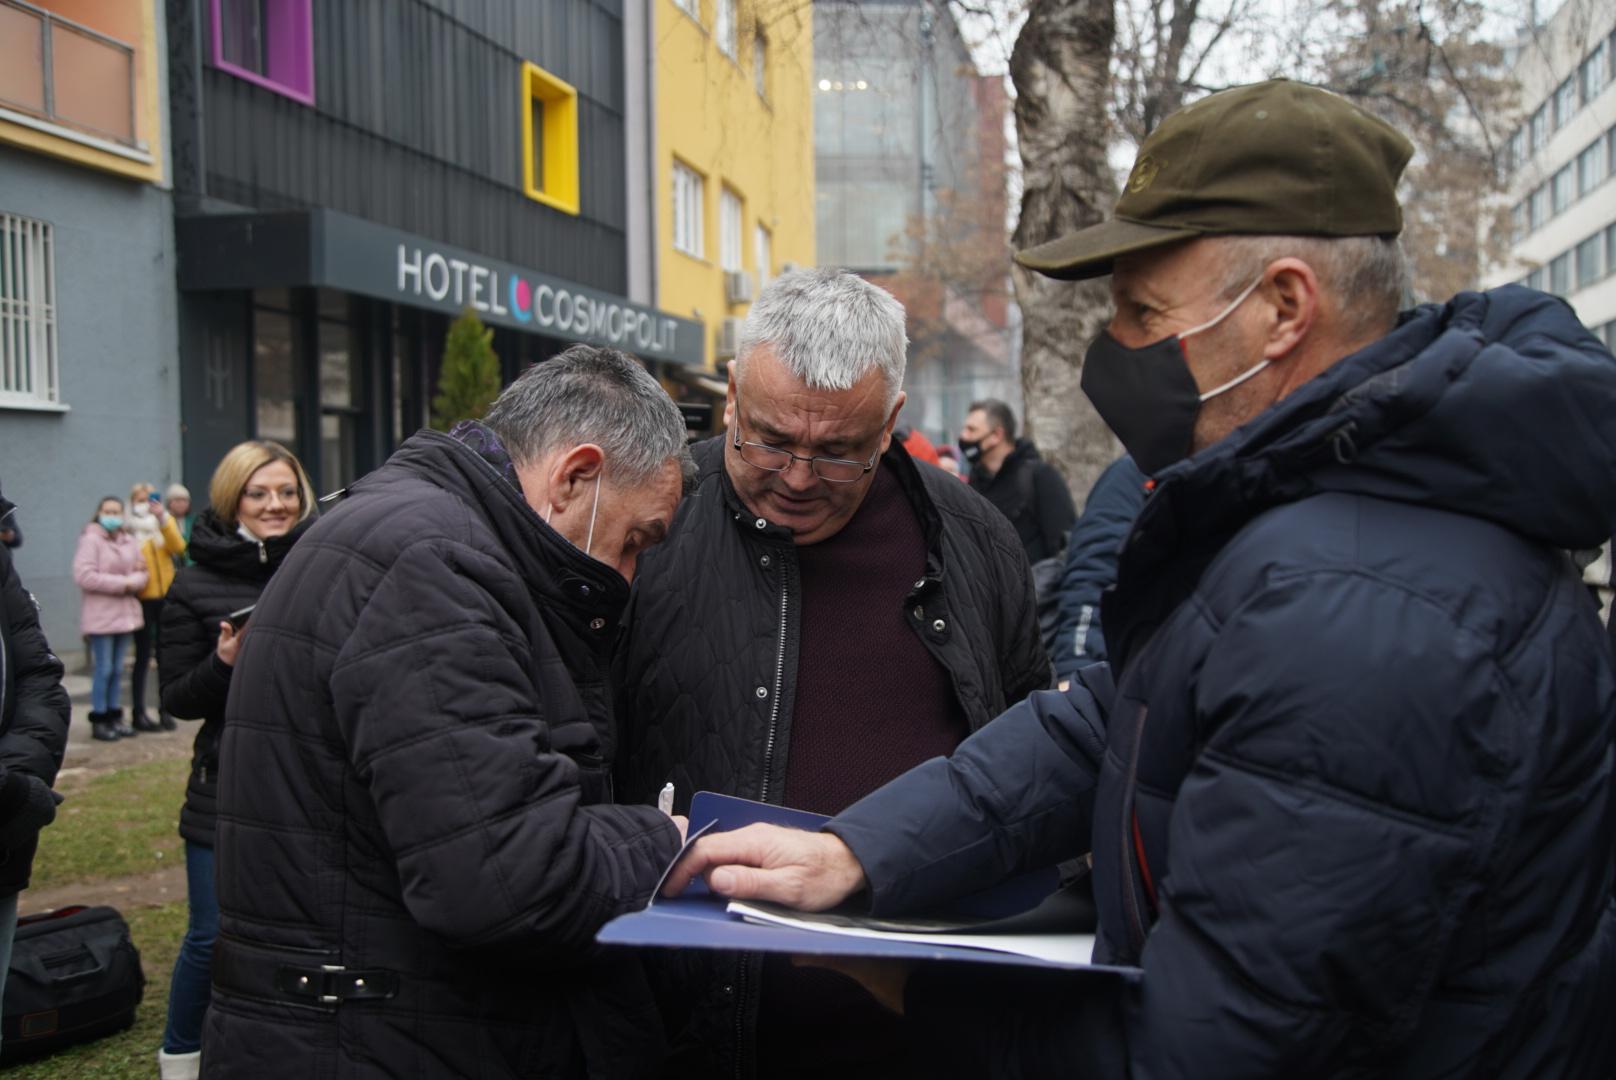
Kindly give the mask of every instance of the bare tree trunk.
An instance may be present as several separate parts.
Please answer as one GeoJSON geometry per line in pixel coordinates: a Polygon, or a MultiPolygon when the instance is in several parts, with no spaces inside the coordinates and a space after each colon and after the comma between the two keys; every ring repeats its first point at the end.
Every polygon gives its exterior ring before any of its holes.
{"type": "MultiPolygon", "coordinates": [[[[1015,112],[1023,170],[1023,197],[1013,241],[1019,250],[1102,220],[1114,201],[1116,188],[1106,160],[1110,133],[1110,62],[1115,30],[1113,0],[1032,0],[1011,57],[1010,72],[1017,94],[1015,112]]],[[[1105,282],[1066,283],[1017,267],[1012,271],[1015,294],[1023,315],[1022,379],[1028,435],[1063,475],[1081,504],[1100,471],[1120,453],[1120,447],[1080,390],[1082,353],[1109,319],[1110,301],[1105,282]]]]}

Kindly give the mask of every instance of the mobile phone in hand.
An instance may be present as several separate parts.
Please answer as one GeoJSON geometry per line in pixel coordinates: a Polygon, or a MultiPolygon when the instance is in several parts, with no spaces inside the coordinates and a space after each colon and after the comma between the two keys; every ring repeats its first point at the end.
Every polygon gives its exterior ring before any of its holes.
{"type": "Polygon", "coordinates": [[[235,631],[240,632],[247,622],[257,604],[253,604],[230,613],[226,618],[235,631]]]}
{"type": "Polygon", "coordinates": [[[154,491],[148,494],[148,500],[154,504],[158,504],[162,502],[162,497],[158,492],[154,491]]]}

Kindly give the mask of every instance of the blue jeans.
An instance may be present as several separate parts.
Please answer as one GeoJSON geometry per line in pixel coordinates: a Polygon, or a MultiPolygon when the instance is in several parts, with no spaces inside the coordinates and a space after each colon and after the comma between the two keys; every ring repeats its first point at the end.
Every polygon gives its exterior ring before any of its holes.
{"type": "Polygon", "coordinates": [[[18,896],[15,894],[0,900],[0,997],[3,997],[4,987],[9,966],[18,918],[18,896]]]}
{"type": "Polygon", "coordinates": [[[132,635],[126,634],[99,634],[89,635],[92,664],[92,711],[99,713],[107,712],[118,707],[119,681],[124,655],[132,635]]]}
{"type": "Polygon", "coordinates": [[[161,1048],[171,1054],[186,1054],[201,1050],[203,1024],[211,993],[211,956],[218,927],[219,915],[214,878],[214,850],[187,840],[185,845],[189,906],[189,924],[175,964],[170,987],[167,1024],[161,1048]]]}

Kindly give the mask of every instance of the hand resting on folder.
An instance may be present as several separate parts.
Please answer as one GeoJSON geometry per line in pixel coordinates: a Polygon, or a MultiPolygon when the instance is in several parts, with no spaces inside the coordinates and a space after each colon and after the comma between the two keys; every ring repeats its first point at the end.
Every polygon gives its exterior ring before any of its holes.
{"type": "Polygon", "coordinates": [[[677,896],[695,877],[703,877],[710,891],[730,899],[771,901],[807,911],[821,911],[838,905],[865,887],[864,870],[846,844],[834,835],[755,823],[742,828],[700,837],[669,874],[663,888],[663,896],[677,896]]]}

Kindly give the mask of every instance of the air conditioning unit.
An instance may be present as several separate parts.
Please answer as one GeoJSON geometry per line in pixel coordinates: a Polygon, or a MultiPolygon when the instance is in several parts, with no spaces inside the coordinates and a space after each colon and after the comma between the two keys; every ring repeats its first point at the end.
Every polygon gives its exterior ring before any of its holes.
{"type": "Polygon", "coordinates": [[[715,350],[716,356],[721,359],[733,358],[737,355],[742,319],[730,317],[724,319],[719,327],[717,342],[715,350]]]}
{"type": "Polygon", "coordinates": [[[727,303],[732,305],[751,302],[755,296],[754,280],[751,274],[745,271],[726,272],[724,276],[726,297],[727,303]]]}

